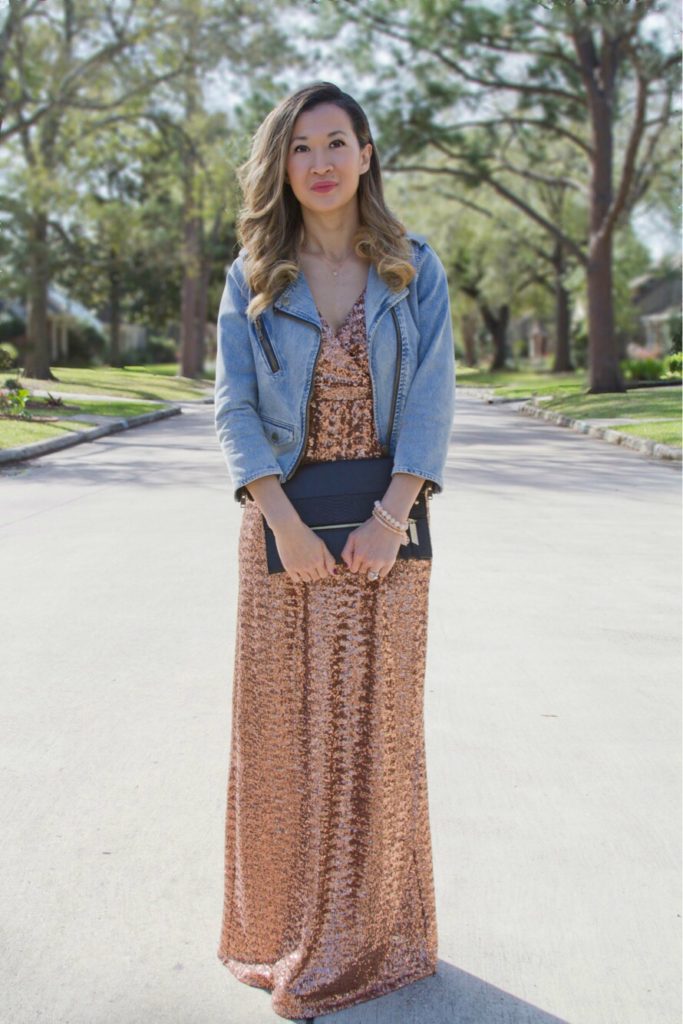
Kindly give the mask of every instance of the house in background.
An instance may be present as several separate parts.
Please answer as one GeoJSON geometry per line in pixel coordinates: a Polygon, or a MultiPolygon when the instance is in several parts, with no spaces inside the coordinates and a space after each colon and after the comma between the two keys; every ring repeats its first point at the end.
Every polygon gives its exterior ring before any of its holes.
{"type": "MultiPolygon", "coordinates": [[[[58,284],[50,283],[48,287],[48,304],[49,360],[52,365],[59,365],[61,360],[87,358],[96,353],[100,359],[110,357],[111,326],[106,308],[95,313],[73,298],[58,284]],[[87,336],[93,331],[97,338],[87,336]]],[[[27,311],[26,304],[20,300],[4,299],[0,296],[0,340],[12,342],[18,350],[20,362],[25,352],[27,311]],[[3,321],[7,329],[2,331],[3,321]]],[[[131,357],[146,350],[155,340],[155,333],[146,325],[122,322],[119,326],[119,353],[131,357]]],[[[205,325],[205,356],[210,363],[216,358],[216,323],[210,322],[205,325]]],[[[171,322],[163,325],[163,337],[180,345],[180,322],[171,322]]],[[[172,352],[170,358],[176,358],[172,352]]]]}
{"type": "MultiPolygon", "coordinates": [[[[57,284],[51,282],[48,286],[48,303],[47,316],[49,336],[49,346],[50,362],[54,364],[69,356],[69,330],[75,331],[86,326],[92,329],[106,342],[109,335],[106,325],[88,309],[76,300],[72,298],[57,284]]],[[[21,325],[16,335],[8,338],[22,353],[25,345],[26,335],[27,305],[19,300],[0,300],[0,311],[21,325]]]]}
{"type": "Polygon", "coordinates": [[[673,336],[677,322],[679,332],[682,300],[681,259],[680,255],[673,266],[653,271],[631,280],[630,285],[632,301],[639,315],[639,332],[628,347],[628,354],[633,357],[644,356],[660,358],[672,350],[673,336]]]}

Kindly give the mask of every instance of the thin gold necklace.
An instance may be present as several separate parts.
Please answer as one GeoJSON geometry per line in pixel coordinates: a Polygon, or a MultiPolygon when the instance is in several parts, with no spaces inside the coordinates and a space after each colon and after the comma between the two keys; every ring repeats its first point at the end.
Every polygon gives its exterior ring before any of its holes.
{"type": "Polygon", "coordinates": [[[308,255],[321,257],[330,267],[333,276],[337,277],[342,267],[353,254],[353,253],[348,254],[341,260],[343,261],[337,263],[335,268],[334,263],[321,251],[317,253],[314,253],[307,249],[300,247],[300,251],[308,255]]]}

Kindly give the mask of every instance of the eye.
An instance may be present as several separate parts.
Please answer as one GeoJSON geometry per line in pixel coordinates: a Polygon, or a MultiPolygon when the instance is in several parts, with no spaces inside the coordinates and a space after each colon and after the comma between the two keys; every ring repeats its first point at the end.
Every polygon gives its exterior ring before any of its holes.
{"type": "MultiPolygon", "coordinates": [[[[296,153],[301,149],[307,149],[306,144],[299,143],[294,147],[293,152],[296,153]]],[[[330,144],[331,145],[338,142],[341,146],[345,146],[347,144],[341,139],[333,139],[330,144]]]]}

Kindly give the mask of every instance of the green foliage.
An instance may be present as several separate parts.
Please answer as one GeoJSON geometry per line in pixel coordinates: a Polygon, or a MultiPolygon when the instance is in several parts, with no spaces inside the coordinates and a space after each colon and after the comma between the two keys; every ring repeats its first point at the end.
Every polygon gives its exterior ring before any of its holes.
{"type": "Polygon", "coordinates": [[[664,364],[663,360],[652,358],[646,358],[642,359],[628,359],[619,361],[624,376],[628,379],[636,381],[654,381],[658,380],[662,377],[664,370],[664,364]]]}
{"type": "Polygon", "coordinates": [[[0,342],[10,341],[23,336],[25,331],[25,325],[24,321],[14,316],[7,311],[3,311],[0,315],[0,342]]]}
{"type": "Polygon", "coordinates": [[[26,403],[31,393],[29,389],[23,388],[8,388],[6,389],[0,389],[0,414],[4,415],[15,416],[22,418],[30,418],[30,414],[26,408],[26,403]]]}
{"type": "Polygon", "coordinates": [[[669,376],[679,377],[683,376],[683,354],[679,351],[669,355],[664,358],[664,370],[666,375],[669,376]]]}
{"type": "Polygon", "coordinates": [[[671,352],[680,354],[682,349],[682,318],[681,313],[673,314],[668,323],[669,332],[671,340],[671,352]]]}
{"type": "Polygon", "coordinates": [[[70,326],[68,332],[68,346],[69,352],[68,357],[62,357],[62,365],[74,367],[87,367],[99,365],[103,362],[106,343],[98,331],[86,324],[79,324],[75,326],[70,326]]]}
{"type": "Polygon", "coordinates": [[[171,338],[163,338],[151,337],[143,348],[124,352],[122,359],[124,365],[132,366],[141,365],[149,365],[159,363],[177,362],[179,356],[177,344],[171,338]]]}
{"type": "Polygon", "coordinates": [[[19,352],[16,346],[8,342],[2,342],[0,345],[0,370],[6,370],[18,367],[19,352]]]}

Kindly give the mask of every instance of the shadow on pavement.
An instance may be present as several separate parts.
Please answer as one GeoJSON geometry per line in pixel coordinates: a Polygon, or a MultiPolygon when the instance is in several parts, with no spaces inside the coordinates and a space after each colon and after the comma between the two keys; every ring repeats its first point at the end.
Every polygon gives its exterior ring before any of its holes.
{"type": "Polygon", "coordinates": [[[340,1024],[423,1024],[570,1024],[567,1020],[546,1011],[440,959],[436,975],[414,983],[388,995],[348,1009],[315,1018],[315,1024],[334,1020],[340,1024]]]}

